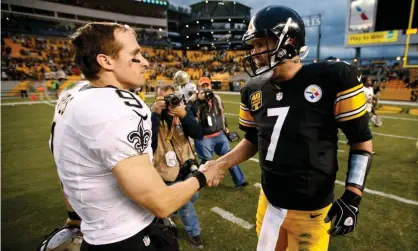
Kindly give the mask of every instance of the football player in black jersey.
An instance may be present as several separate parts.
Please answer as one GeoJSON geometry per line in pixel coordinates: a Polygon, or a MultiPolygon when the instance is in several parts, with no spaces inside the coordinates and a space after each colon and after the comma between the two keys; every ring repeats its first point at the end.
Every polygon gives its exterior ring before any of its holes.
{"type": "MultiPolygon", "coordinates": [[[[344,62],[324,62],[302,66],[300,54],[305,48],[305,33],[303,20],[294,10],[281,6],[270,6],[261,10],[252,17],[247,31],[242,40],[249,47],[249,54],[244,59],[244,65],[249,67],[247,71],[251,78],[241,90],[241,99],[239,125],[245,132],[245,138],[230,152],[216,161],[228,168],[248,159],[258,152],[260,165],[262,170],[262,186],[257,213],[257,232],[259,239],[257,250],[263,251],[280,250],[328,250],[329,234],[346,235],[355,229],[359,210],[359,205],[372,158],[372,135],[368,126],[369,118],[365,108],[366,100],[359,74],[356,68],[344,62]],[[333,193],[337,170],[338,128],[342,131],[350,142],[347,176],[343,195],[335,201],[333,193]]],[[[209,169],[213,162],[206,165],[209,169]]]]}

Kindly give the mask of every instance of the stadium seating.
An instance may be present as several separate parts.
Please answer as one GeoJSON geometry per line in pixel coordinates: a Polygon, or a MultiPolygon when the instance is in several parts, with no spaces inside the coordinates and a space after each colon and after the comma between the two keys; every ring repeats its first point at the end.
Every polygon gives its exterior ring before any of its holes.
{"type": "MultiPolygon", "coordinates": [[[[73,83],[82,79],[80,71],[71,59],[69,39],[62,37],[44,37],[25,35],[16,35],[3,37],[2,44],[2,64],[6,64],[10,69],[12,79],[26,81],[29,79],[36,81],[45,81],[45,86],[49,88],[57,70],[62,69],[66,74],[65,80],[60,85],[60,90],[73,83]]],[[[229,90],[229,84],[235,76],[241,74],[244,70],[240,63],[246,53],[245,51],[215,51],[195,50],[181,51],[183,50],[161,49],[143,46],[143,54],[150,62],[150,69],[145,75],[151,88],[161,81],[171,84],[173,75],[177,70],[182,69],[189,73],[192,81],[196,81],[203,76],[209,76],[215,82],[220,83],[221,90],[229,90]]],[[[411,91],[405,87],[405,82],[401,80],[392,78],[383,83],[382,99],[405,100],[410,100],[411,95],[411,91]]],[[[8,95],[19,95],[20,90],[17,85],[8,95]]],[[[30,88],[34,83],[23,82],[30,88]]]]}

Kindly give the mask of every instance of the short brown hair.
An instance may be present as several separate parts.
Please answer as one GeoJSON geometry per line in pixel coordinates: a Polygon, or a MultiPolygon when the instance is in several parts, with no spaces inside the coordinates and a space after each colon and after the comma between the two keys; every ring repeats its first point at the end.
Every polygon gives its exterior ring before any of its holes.
{"type": "Polygon", "coordinates": [[[77,31],[71,36],[70,40],[74,56],[74,61],[80,68],[86,79],[91,81],[98,79],[98,74],[100,71],[101,67],[96,59],[98,54],[103,54],[108,55],[114,58],[117,58],[119,52],[122,48],[122,45],[115,40],[114,32],[117,30],[125,31],[130,30],[129,26],[116,23],[104,22],[91,22],[77,29],[77,31]]]}

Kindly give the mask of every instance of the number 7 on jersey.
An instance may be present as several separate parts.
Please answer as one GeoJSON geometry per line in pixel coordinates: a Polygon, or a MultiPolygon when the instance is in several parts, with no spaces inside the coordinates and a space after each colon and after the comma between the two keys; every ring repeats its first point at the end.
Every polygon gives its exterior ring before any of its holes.
{"type": "Polygon", "coordinates": [[[277,118],[276,122],[274,126],[273,132],[270,139],[270,143],[268,149],[267,154],[265,159],[269,161],[273,161],[274,156],[277,145],[284,122],[287,115],[290,107],[282,107],[278,108],[269,108],[267,111],[267,115],[268,117],[277,116],[277,118]]]}

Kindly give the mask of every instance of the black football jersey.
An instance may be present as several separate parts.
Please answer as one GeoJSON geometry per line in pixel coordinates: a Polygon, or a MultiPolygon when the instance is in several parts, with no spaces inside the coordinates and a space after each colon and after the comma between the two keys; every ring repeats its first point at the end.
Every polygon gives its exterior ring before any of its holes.
{"type": "Polygon", "coordinates": [[[262,186],[267,198],[272,205],[283,208],[297,210],[313,210],[323,208],[332,202],[334,185],[338,168],[337,158],[338,140],[338,128],[341,128],[351,142],[363,142],[371,139],[371,135],[368,125],[368,115],[366,111],[366,100],[360,75],[356,68],[343,62],[325,62],[303,66],[297,74],[290,80],[277,83],[262,76],[249,80],[241,90],[240,121],[240,128],[248,134],[257,134],[260,165],[262,169],[262,186]]]}

